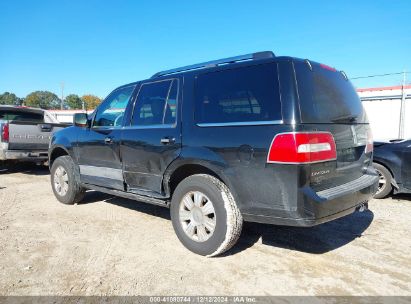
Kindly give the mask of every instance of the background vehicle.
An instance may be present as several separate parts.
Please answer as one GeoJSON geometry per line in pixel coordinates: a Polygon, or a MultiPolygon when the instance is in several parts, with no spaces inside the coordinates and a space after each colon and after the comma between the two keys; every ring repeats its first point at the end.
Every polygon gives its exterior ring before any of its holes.
{"type": "Polygon", "coordinates": [[[378,190],[374,196],[376,198],[383,198],[387,196],[392,192],[397,193],[411,193],[411,140],[394,140],[396,141],[382,142],[375,142],[374,145],[375,146],[373,164],[377,171],[380,177],[378,190]]]}
{"type": "Polygon", "coordinates": [[[48,158],[48,148],[51,135],[55,132],[69,125],[60,123],[50,114],[44,110],[26,107],[4,106],[0,106],[0,161],[22,161],[45,162],[48,158]]]}
{"type": "Polygon", "coordinates": [[[58,132],[53,136],[50,149],[51,180],[54,193],[59,201],[70,204],[81,201],[85,189],[91,189],[155,204],[170,207],[173,226],[179,239],[188,249],[201,255],[214,256],[228,250],[237,240],[240,234],[243,220],[293,226],[312,226],[364,209],[369,198],[376,191],[378,176],[371,165],[373,146],[368,122],[358,96],[344,73],[322,64],[289,57],[275,57],[271,51],[224,59],[157,73],[152,78],[119,87],[110,94],[90,117],[85,114],[75,115],[75,126],[58,132]]]}

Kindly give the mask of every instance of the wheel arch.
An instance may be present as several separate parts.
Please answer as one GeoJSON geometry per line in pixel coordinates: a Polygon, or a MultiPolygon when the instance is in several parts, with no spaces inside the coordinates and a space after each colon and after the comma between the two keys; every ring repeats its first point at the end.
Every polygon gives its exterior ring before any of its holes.
{"type": "Polygon", "coordinates": [[[58,157],[66,155],[70,156],[70,155],[67,149],[63,147],[59,146],[57,146],[53,148],[49,154],[49,168],[51,168],[53,163],[58,157]]]}
{"type": "Polygon", "coordinates": [[[399,187],[396,181],[395,177],[394,172],[385,162],[379,160],[375,160],[374,158],[373,163],[374,163],[378,164],[384,167],[388,170],[391,175],[392,178],[391,182],[392,186],[394,186],[397,190],[399,187]]]}
{"type": "Polygon", "coordinates": [[[163,188],[165,193],[167,197],[172,197],[174,191],[178,184],[184,179],[192,175],[197,174],[208,174],[218,179],[226,185],[230,190],[237,202],[238,198],[236,192],[230,180],[224,172],[224,166],[216,165],[206,161],[183,160],[185,161],[176,161],[169,166],[164,175],[163,180],[163,188]]]}

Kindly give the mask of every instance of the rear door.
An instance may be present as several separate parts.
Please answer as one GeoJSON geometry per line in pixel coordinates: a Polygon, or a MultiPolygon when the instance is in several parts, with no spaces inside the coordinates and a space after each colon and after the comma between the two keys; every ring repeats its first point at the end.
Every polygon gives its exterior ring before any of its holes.
{"type": "Polygon", "coordinates": [[[177,110],[181,97],[180,90],[182,83],[182,78],[171,78],[158,81],[147,81],[142,83],[138,91],[130,121],[124,128],[122,132],[121,145],[120,149],[122,158],[125,181],[129,191],[145,195],[162,195],[162,181],[164,172],[171,162],[179,156],[181,148],[180,116],[177,110]]]}
{"type": "Polygon", "coordinates": [[[97,109],[92,123],[91,127],[86,129],[79,128],[78,145],[78,160],[82,182],[114,189],[124,190],[124,182],[119,148],[121,131],[125,112],[132,95],[135,86],[130,86],[117,89],[110,94],[97,109]]]}
{"type": "MultiPolygon", "coordinates": [[[[306,61],[294,61],[299,98],[300,113],[303,131],[324,131],[331,132],[335,140],[337,151],[337,162],[328,162],[311,165],[311,186],[318,191],[333,187],[351,181],[360,177],[365,173],[364,169],[370,164],[372,153],[366,152],[367,141],[371,142],[371,132],[364,109],[355,90],[345,74],[325,65],[306,61]]],[[[371,151],[371,145],[367,148],[371,151]]]]}

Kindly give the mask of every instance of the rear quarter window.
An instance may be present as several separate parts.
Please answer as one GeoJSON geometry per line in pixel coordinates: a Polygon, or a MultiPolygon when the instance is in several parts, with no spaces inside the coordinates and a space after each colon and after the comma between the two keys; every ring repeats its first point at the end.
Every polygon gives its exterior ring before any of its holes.
{"type": "Polygon", "coordinates": [[[341,72],[327,68],[316,63],[312,63],[312,69],[311,71],[307,63],[302,61],[294,63],[300,101],[300,105],[301,119],[303,123],[326,123],[349,122],[366,123],[367,119],[364,109],[354,87],[352,85],[341,72]]]}
{"type": "Polygon", "coordinates": [[[201,74],[197,76],[196,87],[196,97],[195,117],[197,123],[225,123],[248,122],[254,122],[282,120],[277,71],[276,64],[265,64],[261,65],[233,69],[201,74]]]}

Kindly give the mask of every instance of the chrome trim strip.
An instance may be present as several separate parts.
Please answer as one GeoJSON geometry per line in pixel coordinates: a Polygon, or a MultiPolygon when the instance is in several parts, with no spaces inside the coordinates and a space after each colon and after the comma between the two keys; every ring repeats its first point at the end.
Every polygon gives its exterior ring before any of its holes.
{"type": "Polygon", "coordinates": [[[272,164],[276,164],[293,165],[302,165],[309,164],[322,163],[332,161],[338,160],[335,158],[330,159],[317,161],[299,162],[289,162],[271,161],[267,161],[267,163],[272,164]]]}
{"type": "Polygon", "coordinates": [[[100,167],[83,165],[79,165],[81,175],[93,176],[123,181],[123,173],[121,169],[118,169],[106,167],[100,167]]]}
{"type": "Polygon", "coordinates": [[[162,177],[164,175],[160,174],[155,174],[144,172],[133,171],[127,170],[129,171],[124,171],[124,174],[128,173],[137,174],[135,173],[142,175],[146,175],[158,177],[162,177]]]}
{"type": "Polygon", "coordinates": [[[283,120],[273,120],[271,121],[256,121],[236,122],[216,123],[197,123],[196,125],[200,127],[214,127],[233,126],[243,126],[262,125],[263,125],[284,124],[283,120]]]}
{"type": "Polygon", "coordinates": [[[126,126],[122,128],[123,130],[138,129],[162,129],[167,128],[169,129],[174,128],[176,127],[176,123],[172,124],[161,124],[145,125],[137,126],[139,125],[126,126]]]}

